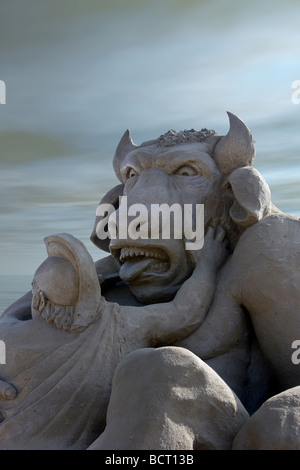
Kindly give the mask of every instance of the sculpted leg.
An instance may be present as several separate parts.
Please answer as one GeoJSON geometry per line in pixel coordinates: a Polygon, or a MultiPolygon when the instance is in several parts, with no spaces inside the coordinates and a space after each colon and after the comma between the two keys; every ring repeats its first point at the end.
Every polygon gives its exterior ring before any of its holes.
{"type": "Polygon", "coordinates": [[[103,434],[90,446],[89,450],[132,450],[213,449],[231,449],[233,439],[245,422],[249,419],[249,415],[237,397],[219,376],[208,366],[195,355],[186,349],[177,347],[163,347],[158,349],[146,348],[130,353],[119,365],[114,376],[112,393],[107,415],[107,426],[103,434]]]}
{"type": "Polygon", "coordinates": [[[240,430],[235,439],[233,445],[233,450],[300,450],[300,386],[297,386],[275,396],[266,401],[261,407],[240,430]]]}

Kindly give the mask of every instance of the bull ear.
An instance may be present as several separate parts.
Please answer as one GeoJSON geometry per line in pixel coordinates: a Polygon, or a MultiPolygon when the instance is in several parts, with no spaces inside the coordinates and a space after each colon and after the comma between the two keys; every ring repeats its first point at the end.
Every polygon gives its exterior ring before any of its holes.
{"type": "Polygon", "coordinates": [[[113,161],[113,167],[117,177],[122,183],[122,178],[120,170],[120,167],[123,161],[125,156],[131,151],[137,148],[138,146],[133,143],[130,133],[131,132],[127,129],[120,141],[116,150],[113,161]]]}
{"type": "MultiPolygon", "coordinates": [[[[96,215],[95,223],[90,239],[98,248],[107,252],[110,252],[109,247],[109,238],[103,239],[105,240],[100,239],[97,235],[97,228],[99,229],[98,224],[101,224],[101,222],[106,225],[106,218],[102,216],[96,215]]],[[[99,205],[104,204],[110,204],[114,206],[117,211],[119,204],[119,197],[123,195],[124,184],[120,184],[109,191],[101,200],[99,205]]],[[[107,227],[103,229],[107,232],[107,227]]]]}
{"type": "Polygon", "coordinates": [[[249,166],[248,166],[234,170],[228,178],[228,183],[231,187],[235,200],[230,210],[230,215],[236,224],[243,227],[249,227],[273,212],[273,205],[271,201],[271,193],[268,185],[260,173],[254,168],[249,166]]]}
{"type": "Polygon", "coordinates": [[[241,167],[251,165],[255,156],[255,142],[250,131],[243,121],[233,114],[229,112],[228,113],[230,124],[230,129],[227,135],[222,137],[216,145],[213,156],[217,164],[219,169],[224,176],[228,176],[234,169],[241,167]]]}

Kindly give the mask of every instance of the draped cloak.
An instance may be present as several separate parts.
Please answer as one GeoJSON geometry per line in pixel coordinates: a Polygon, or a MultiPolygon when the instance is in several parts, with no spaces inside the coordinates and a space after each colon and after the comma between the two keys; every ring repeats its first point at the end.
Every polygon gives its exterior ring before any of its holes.
{"type": "Polygon", "coordinates": [[[19,391],[15,400],[0,400],[0,409],[3,419],[0,425],[0,450],[37,449],[85,449],[104,431],[106,412],[110,396],[113,373],[121,357],[133,349],[147,346],[146,341],[136,335],[131,342],[124,338],[126,329],[118,304],[107,302],[98,319],[82,332],[75,334],[62,331],[38,318],[32,319],[30,315],[30,297],[29,293],[5,311],[0,322],[0,334],[6,345],[6,364],[0,365],[0,377],[13,385],[19,391]]]}

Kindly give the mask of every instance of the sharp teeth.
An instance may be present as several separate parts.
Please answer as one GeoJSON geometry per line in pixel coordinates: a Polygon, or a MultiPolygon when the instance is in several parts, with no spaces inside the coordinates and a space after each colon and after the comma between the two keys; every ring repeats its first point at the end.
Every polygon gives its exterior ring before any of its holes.
{"type": "Polygon", "coordinates": [[[163,270],[167,269],[166,266],[168,266],[168,262],[165,254],[161,252],[156,250],[152,251],[149,249],[140,249],[136,247],[123,247],[120,251],[119,258],[120,262],[125,262],[127,258],[139,257],[143,257],[157,259],[155,260],[161,261],[156,263],[156,269],[163,270]]]}
{"type": "Polygon", "coordinates": [[[129,251],[125,248],[123,248],[121,249],[121,253],[123,256],[127,256],[128,252],[129,251]]]}
{"type": "Polygon", "coordinates": [[[121,262],[122,261],[124,260],[128,257],[129,253],[128,255],[128,249],[126,248],[122,248],[120,254],[119,258],[121,262]]]}

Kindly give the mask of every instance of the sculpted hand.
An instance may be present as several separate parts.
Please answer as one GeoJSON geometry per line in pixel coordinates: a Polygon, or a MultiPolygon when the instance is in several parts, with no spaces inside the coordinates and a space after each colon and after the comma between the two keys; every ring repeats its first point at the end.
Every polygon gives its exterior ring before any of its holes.
{"type": "Polygon", "coordinates": [[[5,400],[12,400],[16,398],[17,396],[17,391],[14,386],[13,386],[9,383],[2,380],[0,380],[0,399],[5,400]]]}
{"type": "Polygon", "coordinates": [[[226,232],[224,228],[219,225],[216,229],[212,227],[208,227],[207,231],[205,235],[204,242],[202,249],[198,250],[190,250],[189,254],[192,260],[193,264],[204,263],[213,267],[217,270],[221,267],[226,260],[228,256],[228,252],[226,248],[229,241],[225,238],[226,232]]]}

